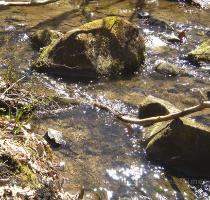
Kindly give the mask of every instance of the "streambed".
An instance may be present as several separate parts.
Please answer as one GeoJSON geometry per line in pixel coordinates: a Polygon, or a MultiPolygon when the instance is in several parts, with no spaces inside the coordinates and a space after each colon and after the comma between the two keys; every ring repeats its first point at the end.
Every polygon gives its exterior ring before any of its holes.
{"type": "MultiPolygon", "coordinates": [[[[186,30],[187,40],[184,44],[170,43],[164,39],[165,29],[156,25],[148,24],[146,19],[133,18],[133,22],[138,24],[145,37],[152,45],[147,46],[147,55],[144,70],[127,79],[91,81],[86,82],[71,80],[63,80],[32,72],[30,66],[33,59],[37,57],[37,52],[32,49],[28,36],[31,32],[43,28],[49,28],[60,30],[64,32],[88,21],[108,15],[114,15],[131,16],[136,7],[136,2],[127,0],[123,1],[102,1],[94,1],[82,12],[78,12],[77,3],[65,1],[47,6],[33,7],[6,8],[1,10],[0,45],[0,65],[3,71],[12,66],[23,74],[35,77],[38,87],[43,84],[47,87],[54,90],[61,95],[89,100],[93,99],[110,106],[124,113],[138,114],[138,105],[144,97],[150,94],[168,100],[179,108],[195,105],[202,99],[199,89],[204,93],[210,90],[209,70],[210,66],[204,63],[199,68],[190,63],[186,58],[188,52],[203,40],[209,37],[210,25],[210,11],[175,2],[163,1],[147,3],[142,11],[147,12],[156,19],[166,21],[176,30],[186,30]],[[169,77],[161,75],[153,70],[154,64],[159,58],[179,65],[189,71],[188,76],[169,77]],[[164,43],[157,44],[160,38],[164,43]]],[[[145,150],[140,143],[142,135],[146,130],[140,126],[124,124],[114,119],[111,114],[84,104],[80,106],[72,106],[52,112],[45,111],[41,112],[38,118],[33,121],[33,128],[35,132],[42,135],[50,128],[62,131],[68,144],[66,147],[54,151],[60,160],[65,162],[65,169],[60,173],[65,178],[63,186],[66,191],[70,191],[74,188],[82,186],[87,191],[96,191],[105,199],[204,199],[209,197],[210,180],[190,179],[179,174],[175,176],[166,171],[163,167],[151,164],[146,158],[145,150]]],[[[193,117],[206,125],[210,125],[210,118],[209,109],[204,112],[197,113],[193,117]]]]}

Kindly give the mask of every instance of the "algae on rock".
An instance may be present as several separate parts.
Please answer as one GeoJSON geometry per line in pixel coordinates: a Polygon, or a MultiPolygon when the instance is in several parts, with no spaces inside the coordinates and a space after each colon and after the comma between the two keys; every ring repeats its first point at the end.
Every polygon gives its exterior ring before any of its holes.
{"type": "Polygon", "coordinates": [[[205,61],[210,62],[210,39],[207,40],[201,43],[201,45],[196,48],[196,49],[192,51],[188,54],[189,58],[190,59],[194,61],[205,61]]]}

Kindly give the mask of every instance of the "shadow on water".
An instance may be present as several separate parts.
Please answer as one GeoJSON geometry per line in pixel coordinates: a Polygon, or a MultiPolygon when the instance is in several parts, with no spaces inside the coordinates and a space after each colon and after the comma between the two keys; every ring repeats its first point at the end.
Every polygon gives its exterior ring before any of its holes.
{"type": "Polygon", "coordinates": [[[65,20],[70,17],[74,17],[79,15],[79,10],[77,9],[73,9],[75,10],[68,11],[61,14],[52,18],[46,20],[39,23],[35,26],[30,28],[29,31],[31,30],[35,30],[43,28],[44,29],[51,27],[53,29],[57,30],[60,24],[65,20]]]}

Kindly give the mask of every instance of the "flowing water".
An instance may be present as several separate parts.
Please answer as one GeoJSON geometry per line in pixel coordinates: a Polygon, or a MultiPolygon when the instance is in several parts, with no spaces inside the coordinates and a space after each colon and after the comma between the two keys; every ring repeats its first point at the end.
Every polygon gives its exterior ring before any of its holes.
{"type": "MultiPolygon", "coordinates": [[[[135,115],[138,111],[138,105],[146,95],[153,95],[168,100],[179,108],[195,105],[202,99],[201,91],[205,94],[210,88],[210,65],[203,63],[199,68],[188,62],[186,58],[187,53],[203,40],[209,37],[210,27],[210,10],[204,10],[191,6],[175,2],[161,0],[157,1],[147,1],[143,8],[141,4],[131,0],[112,1],[102,0],[100,1],[92,1],[88,4],[83,5],[84,9],[79,11],[77,1],[63,1],[50,5],[35,7],[6,7],[1,9],[0,20],[0,66],[2,70],[8,70],[11,66],[20,72],[36,79],[34,89],[44,87],[55,90],[60,95],[66,97],[82,98],[87,101],[96,100],[110,106],[119,111],[135,115]],[[118,15],[132,18],[139,27],[147,42],[147,53],[144,69],[134,75],[126,79],[91,81],[87,82],[66,80],[55,78],[42,74],[31,72],[30,65],[33,59],[37,57],[37,52],[32,49],[28,35],[33,31],[44,28],[56,29],[65,32],[84,23],[108,15],[118,15]],[[170,43],[165,39],[165,35],[169,30],[165,24],[150,22],[145,17],[141,18],[133,17],[133,13],[138,7],[142,8],[138,12],[147,12],[156,19],[168,22],[175,32],[182,30],[186,31],[187,39],[185,43],[170,43]],[[188,76],[168,77],[156,73],[153,69],[154,63],[161,59],[177,64],[188,71],[188,76]]],[[[50,128],[62,131],[67,142],[65,146],[55,151],[60,160],[65,162],[65,169],[60,173],[65,177],[63,186],[66,191],[71,191],[73,187],[82,186],[87,191],[95,191],[104,199],[207,199],[210,194],[210,181],[201,179],[189,179],[180,175],[176,176],[166,171],[163,167],[151,164],[147,159],[144,149],[140,141],[146,130],[141,126],[125,124],[113,118],[111,114],[84,104],[79,106],[72,106],[51,111],[45,110],[39,112],[39,117],[33,121],[33,130],[42,135],[50,128]]],[[[192,116],[196,119],[210,126],[210,112],[207,110],[192,116]]]]}

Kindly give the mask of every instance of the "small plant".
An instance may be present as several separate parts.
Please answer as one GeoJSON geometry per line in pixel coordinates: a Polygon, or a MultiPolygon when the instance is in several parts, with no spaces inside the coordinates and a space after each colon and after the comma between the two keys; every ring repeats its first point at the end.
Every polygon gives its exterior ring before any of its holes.
{"type": "Polygon", "coordinates": [[[21,130],[25,123],[26,124],[30,122],[33,116],[33,113],[31,113],[32,108],[33,110],[33,106],[34,105],[31,104],[27,105],[21,108],[22,109],[17,109],[16,113],[15,114],[14,123],[14,127],[13,131],[15,134],[19,134],[21,131],[21,130]]]}
{"type": "Polygon", "coordinates": [[[8,66],[8,67],[5,72],[4,71],[2,78],[3,76],[3,80],[8,84],[11,84],[17,81],[19,77],[15,69],[13,68],[15,67],[8,66]]]}

